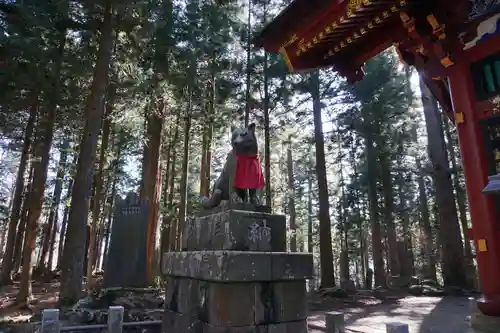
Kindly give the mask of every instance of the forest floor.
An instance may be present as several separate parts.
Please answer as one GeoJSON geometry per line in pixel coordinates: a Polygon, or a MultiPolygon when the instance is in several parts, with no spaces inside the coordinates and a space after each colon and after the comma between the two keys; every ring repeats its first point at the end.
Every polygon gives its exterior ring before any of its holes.
{"type": "Polygon", "coordinates": [[[16,294],[19,288],[19,281],[14,281],[13,285],[0,288],[0,323],[5,322],[24,322],[29,320],[35,314],[40,313],[41,310],[55,307],[57,304],[59,288],[59,283],[56,279],[52,281],[43,283],[35,281],[32,284],[32,290],[33,298],[28,307],[22,307],[15,305],[16,294]]]}
{"type": "MultiPolygon", "coordinates": [[[[373,295],[365,292],[361,295],[353,295],[343,298],[337,298],[316,293],[310,293],[309,304],[310,311],[309,322],[311,333],[325,333],[324,312],[337,310],[345,313],[347,332],[366,333],[385,333],[385,324],[391,322],[402,322],[410,325],[410,333],[468,333],[470,311],[469,300],[465,297],[417,297],[400,294],[384,295],[373,295]]],[[[39,321],[41,309],[56,307],[59,285],[58,280],[45,283],[33,282],[33,293],[34,297],[29,308],[19,308],[14,305],[18,284],[0,289],[0,332],[6,327],[14,323],[39,321]]],[[[115,298],[113,304],[136,309],[141,306],[156,312],[161,308],[161,303],[153,301],[139,301],[142,305],[136,306],[138,297],[126,297],[115,298]]]]}

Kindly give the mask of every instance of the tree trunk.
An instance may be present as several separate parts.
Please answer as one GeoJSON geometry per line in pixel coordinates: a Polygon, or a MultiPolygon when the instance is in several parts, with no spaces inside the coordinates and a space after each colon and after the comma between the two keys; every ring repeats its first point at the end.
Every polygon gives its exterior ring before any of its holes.
{"type": "MultiPolygon", "coordinates": [[[[3,257],[5,244],[7,234],[8,230],[8,225],[5,220],[1,227],[0,244],[0,257],[3,257]]],[[[12,211],[14,191],[15,193],[15,183],[13,187],[12,185],[11,188],[9,195],[9,203],[8,208],[8,212],[12,211]]],[[[1,276],[1,271],[0,274],[1,276]]]]}
{"type": "Polygon", "coordinates": [[[247,28],[246,63],[246,80],[245,97],[245,101],[244,122],[246,128],[249,124],[249,118],[251,107],[251,49],[252,51],[251,33],[252,27],[251,22],[252,0],[248,0],[248,7],[247,28]]]}
{"type": "Polygon", "coordinates": [[[211,163],[212,151],[213,129],[213,122],[212,118],[209,119],[208,132],[208,137],[206,155],[206,161],[205,174],[204,179],[205,177],[205,183],[204,194],[205,196],[209,196],[210,192],[211,182],[211,163]]]}
{"type": "Polygon", "coordinates": [[[110,201],[107,210],[106,223],[103,232],[103,239],[102,262],[102,267],[105,268],[106,266],[106,261],[108,252],[111,229],[114,214],[113,214],[116,195],[117,190],[116,187],[116,179],[113,179],[113,183],[110,196],[110,201]]]}
{"type": "MultiPolygon", "coordinates": [[[[337,135],[338,145],[338,155],[336,161],[339,165],[339,180],[338,187],[340,188],[341,194],[338,204],[337,203],[339,229],[340,237],[340,246],[339,271],[341,286],[345,283],[350,280],[350,266],[349,259],[348,236],[350,226],[347,220],[347,217],[345,213],[344,208],[346,202],[345,191],[346,184],[345,183],[342,165],[342,138],[339,131],[337,135]]],[[[337,129],[339,125],[337,122],[337,129]]]]}
{"type": "Polygon", "coordinates": [[[296,228],[297,230],[296,222],[295,199],[295,184],[293,167],[292,144],[292,137],[290,134],[288,138],[287,157],[287,164],[288,184],[289,222],[291,232],[290,239],[290,252],[297,252],[297,245],[296,228]]]}
{"type": "Polygon", "coordinates": [[[29,204],[29,196],[31,192],[34,169],[32,164],[30,167],[28,182],[23,198],[22,203],[22,207],[20,217],[20,221],[18,230],[16,236],[13,261],[14,259],[14,266],[13,271],[18,272],[21,266],[22,259],[23,255],[23,248],[24,248],[27,219],[27,215],[29,204]]]}
{"type": "Polygon", "coordinates": [[[403,234],[403,240],[405,251],[405,258],[400,258],[401,272],[401,276],[411,277],[414,273],[414,258],[412,240],[412,234],[410,228],[410,217],[408,213],[409,202],[406,197],[404,185],[405,181],[403,175],[399,175],[398,180],[398,188],[399,206],[400,216],[402,224],[403,234]]]}
{"type": "Polygon", "coordinates": [[[117,195],[117,187],[119,167],[120,162],[122,158],[123,143],[124,143],[123,135],[121,132],[119,135],[118,143],[116,146],[116,157],[113,163],[113,179],[111,187],[110,201],[108,211],[107,223],[104,230],[104,242],[103,257],[102,261],[103,263],[103,267],[106,267],[106,260],[108,252],[109,242],[114,211],[115,200],[117,195]]]}
{"type": "Polygon", "coordinates": [[[436,269],[436,263],[434,251],[432,228],[430,220],[430,211],[429,211],[427,195],[425,187],[425,181],[423,176],[423,172],[420,160],[417,156],[416,161],[416,166],[418,174],[419,201],[420,219],[420,227],[424,236],[424,265],[425,277],[429,279],[437,280],[436,269]]]}
{"type": "Polygon", "coordinates": [[[208,118],[207,138],[206,147],[206,165],[204,171],[205,172],[204,177],[205,180],[204,185],[205,186],[203,194],[205,196],[209,196],[211,184],[211,164],[212,150],[213,132],[215,109],[215,92],[216,94],[215,87],[215,75],[213,75],[212,78],[213,83],[211,89],[210,102],[209,104],[210,106],[208,118]]]}
{"type": "Polygon", "coordinates": [[[106,154],[108,147],[111,130],[111,121],[110,116],[113,108],[116,91],[116,84],[113,83],[108,86],[108,95],[105,114],[105,118],[102,124],[102,130],[100,152],[98,162],[98,170],[94,177],[94,194],[92,198],[92,215],[90,228],[89,247],[88,257],[86,270],[87,284],[87,292],[90,294],[94,288],[96,282],[92,275],[97,252],[96,249],[98,241],[97,235],[99,227],[99,221],[101,213],[101,202],[104,196],[103,189],[104,168],[106,164],[106,154]]]}
{"type": "Polygon", "coordinates": [[[202,137],[202,147],[200,171],[200,196],[207,196],[209,195],[205,193],[207,179],[205,178],[206,174],[206,170],[208,162],[207,160],[208,140],[208,129],[206,125],[201,125],[203,126],[202,137]]]}
{"type": "MultiPolygon", "coordinates": [[[[264,67],[263,71],[264,88],[264,99],[263,103],[264,123],[264,141],[265,149],[264,162],[265,184],[265,202],[268,207],[272,208],[272,200],[271,177],[271,161],[270,131],[269,108],[269,90],[268,67],[268,54],[269,53],[265,52],[264,57],[264,67]]],[[[264,4],[264,11],[266,11],[266,7],[264,4]]]]}
{"type": "MultiPolygon", "coordinates": [[[[308,170],[307,181],[308,188],[307,197],[307,210],[308,232],[307,237],[308,249],[308,253],[313,254],[314,250],[313,237],[313,207],[312,188],[313,182],[312,175],[314,171],[312,170],[308,170]]],[[[309,287],[312,291],[315,287],[315,278],[309,280],[309,287]]]]}
{"type": "Polygon", "coordinates": [[[58,170],[56,174],[56,180],[49,217],[48,218],[46,238],[44,240],[42,247],[40,263],[39,268],[42,272],[45,269],[51,270],[53,268],[49,265],[45,266],[45,262],[47,258],[47,255],[51,246],[54,232],[57,226],[57,211],[59,206],[62,190],[63,180],[66,170],[66,163],[69,145],[69,140],[65,139],[60,149],[60,158],[59,163],[58,170]]]}
{"type": "Polygon", "coordinates": [[[143,172],[140,195],[141,201],[147,204],[148,210],[148,228],[146,261],[147,265],[147,275],[149,280],[152,280],[153,264],[152,260],[157,236],[157,227],[160,184],[160,152],[162,140],[163,123],[164,103],[163,98],[156,107],[147,117],[147,132],[146,130],[147,141],[144,149],[143,172]]]}
{"type": "MultiPolygon", "coordinates": [[[[5,220],[0,229],[1,231],[0,238],[0,257],[3,257],[5,244],[7,234],[8,230],[8,225],[5,220]]],[[[14,191],[15,193],[15,183],[13,187],[12,185],[11,188],[9,195],[9,201],[8,210],[6,211],[10,212],[12,210],[14,191]]],[[[0,274],[1,276],[1,271],[0,274]]]]}
{"type": "Polygon", "coordinates": [[[0,285],[12,284],[11,274],[14,267],[14,251],[16,238],[23,200],[22,199],[25,188],[24,184],[25,178],[26,167],[28,164],[28,160],[32,139],[33,131],[38,111],[39,99],[39,90],[32,91],[31,98],[30,113],[25,130],[23,146],[21,154],[19,166],[16,179],[14,195],[12,199],[12,208],[8,228],[7,239],[4,253],[2,259],[2,266],[0,274],[0,285]]]}
{"type": "Polygon", "coordinates": [[[321,284],[322,288],[328,288],[335,285],[333,262],[332,239],[329,206],[329,199],[324,146],[324,141],[322,125],[320,90],[320,83],[319,72],[315,72],[311,77],[311,93],[313,100],[314,134],[316,157],[316,170],[318,186],[319,214],[320,257],[321,271],[321,284]]]}
{"type": "Polygon", "coordinates": [[[177,150],[175,144],[179,138],[179,131],[181,116],[179,113],[176,118],[175,128],[173,137],[172,156],[171,169],[170,174],[169,195],[167,209],[167,214],[169,214],[169,223],[171,227],[169,233],[170,231],[169,240],[169,246],[168,251],[176,250],[176,241],[178,225],[178,220],[175,219],[174,208],[174,197],[176,172],[177,154],[177,150]]]}
{"type": "Polygon", "coordinates": [[[108,191],[107,190],[108,184],[104,191],[103,204],[103,208],[100,213],[98,225],[99,225],[94,248],[95,254],[94,259],[92,263],[93,267],[93,270],[99,272],[101,268],[102,249],[104,232],[104,227],[106,220],[107,206],[106,204],[108,191]]]}
{"type": "MultiPolygon", "coordinates": [[[[202,153],[202,162],[200,172],[200,196],[209,197],[211,174],[211,154],[212,150],[213,128],[213,119],[215,112],[215,75],[212,71],[211,83],[207,85],[206,119],[206,124],[204,125],[202,153]]],[[[211,64],[212,68],[213,64],[211,64]]]]}
{"type": "Polygon", "coordinates": [[[45,266],[42,262],[42,258],[43,250],[44,245],[47,244],[47,251],[48,253],[48,248],[50,241],[50,236],[52,228],[49,229],[48,217],[47,219],[46,217],[45,222],[43,222],[37,226],[37,239],[38,243],[35,244],[35,251],[33,255],[37,254],[37,259],[31,264],[35,267],[35,271],[42,276],[45,274],[45,266]]]}
{"type": "Polygon", "coordinates": [[[184,113],[184,132],[183,155],[180,184],[179,188],[180,196],[177,226],[177,234],[176,249],[181,249],[183,232],[185,227],[187,211],[187,192],[188,184],[189,158],[190,136],[192,117],[191,113],[193,112],[193,90],[196,85],[196,67],[197,65],[194,52],[194,50],[191,55],[191,58],[188,76],[187,99],[187,107],[184,113]]]}
{"type": "MultiPolygon", "coordinates": [[[[342,227],[340,234],[341,240],[341,248],[339,264],[340,280],[342,282],[346,282],[350,280],[350,264],[349,255],[348,234],[349,230],[345,215],[343,211],[344,200],[344,194],[343,192],[341,201],[339,204],[339,222],[341,223],[342,227]]],[[[342,193],[345,185],[341,183],[342,193]]]]}
{"type": "Polygon", "coordinates": [[[447,116],[443,121],[443,126],[447,141],[447,147],[451,162],[452,170],[454,170],[453,183],[455,190],[458,209],[460,216],[460,221],[462,232],[462,236],[464,243],[465,259],[465,263],[467,271],[467,275],[470,286],[475,286],[477,285],[475,268],[473,260],[474,256],[473,257],[470,241],[468,234],[468,223],[466,195],[464,188],[460,183],[460,170],[458,169],[456,153],[454,147],[454,141],[451,134],[447,116]]]}
{"type": "MultiPolygon", "coordinates": [[[[361,281],[364,281],[358,285],[364,285],[367,270],[368,266],[366,264],[367,260],[367,250],[366,237],[364,229],[365,228],[364,224],[365,218],[363,215],[363,210],[362,206],[364,202],[363,198],[360,195],[359,190],[355,190],[354,195],[355,196],[354,213],[357,218],[358,222],[357,224],[358,232],[357,234],[359,243],[358,252],[360,258],[361,272],[361,281]]],[[[358,172],[356,156],[357,152],[357,147],[359,147],[359,140],[358,136],[355,136],[351,146],[349,155],[350,157],[350,163],[353,167],[352,182],[359,182],[359,176],[358,172]]]]}
{"type": "MultiPolygon", "coordinates": [[[[170,226],[167,209],[168,203],[168,196],[170,173],[171,152],[173,148],[173,142],[170,138],[165,144],[166,148],[165,155],[165,159],[163,164],[164,168],[164,174],[162,180],[162,196],[161,194],[162,202],[163,214],[162,219],[161,238],[160,245],[161,243],[160,253],[162,254],[168,251],[170,238],[169,239],[170,231],[170,226]]],[[[169,137],[170,130],[166,137],[169,137]]]]}
{"type": "Polygon", "coordinates": [[[390,162],[385,152],[381,152],[380,157],[380,162],[384,200],[384,219],[387,230],[388,248],[388,252],[390,272],[392,276],[399,276],[401,272],[401,266],[399,260],[397,242],[397,238],[393,216],[394,210],[393,187],[390,162]]]}
{"type": "Polygon", "coordinates": [[[98,138],[101,127],[104,110],[104,100],[113,46],[113,11],[111,5],[108,1],[104,9],[104,16],[100,31],[99,50],[97,56],[90,93],[86,102],[85,115],[86,119],[79,156],[79,161],[74,183],[66,239],[63,252],[61,276],[60,299],[60,304],[72,304],[79,298],[82,287],[83,267],[85,255],[86,239],[81,236],[86,234],[90,196],[90,190],[92,185],[98,138]]]}
{"type": "Polygon", "coordinates": [[[50,243],[48,253],[47,265],[48,271],[52,271],[54,266],[53,265],[54,254],[56,237],[57,231],[58,211],[56,210],[54,218],[54,226],[51,231],[50,239],[50,243]]]}
{"type": "MultiPolygon", "coordinates": [[[[68,183],[67,189],[67,193],[64,200],[64,206],[65,206],[63,214],[63,218],[61,223],[61,227],[59,236],[58,251],[57,268],[59,269],[61,266],[64,245],[68,219],[69,215],[69,202],[71,198],[74,180],[74,174],[72,171],[70,174],[70,179],[68,183]]],[[[72,166],[78,163],[78,155],[75,154],[72,162],[72,166]]]]}
{"type": "MultiPolygon", "coordinates": [[[[368,197],[372,239],[372,251],[374,270],[375,286],[386,287],[386,276],[382,240],[382,236],[380,224],[378,220],[378,215],[379,209],[377,191],[377,178],[376,155],[374,145],[373,147],[374,141],[369,127],[365,134],[365,144],[368,173],[368,197]]],[[[365,125],[369,125],[366,122],[365,125]]]]}
{"type": "MultiPolygon", "coordinates": [[[[110,196],[112,193],[113,185],[115,181],[115,176],[114,178],[112,174],[105,177],[105,186],[103,192],[103,208],[100,215],[99,229],[98,234],[98,238],[96,244],[96,259],[94,265],[96,271],[102,271],[103,267],[102,265],[103,261],[103,248],[106,228],[107,226],[107,216],[109,216],[109,212],[110,202],[114,199],[110,196]]],[[[110,134],[110,140],[113,140],[113,138],[110,134]]]]}
{"type": "Polygon", "coordinates": [[[313,224],[312,197],[312,171],[309,171],[307,181],[308,179],[308,193],[307,202],[308,224],[308,234],[307,238],[308,246],[308,251],[309,253],[313,253],[313,224]]]}
{"type": "MultiPolygon", "coordinates": [[[[26,235],[26,243],[23,250],[23,255],[21,277],[18,294],[17,293],[16,302],[22,304],[27,304],[31,293],[32,257],[35,248],[37,227],[41,213],[50,155],[56,117],[57,106],[59,99],[61,76],[60,74],[63,60],[64,50],[66,42],[66,30],[60,32],[57,51],[52,77],[52,87],[51,96],[47,108],[40,116],[40,121],[38,125],[39,134],[36,139],[34,154],[36,161],[34,161],[34,170],[32,188],[29,198],[30,202],[28,212],[26,235]]],[[[46,238],[50,238],[50,232],[46,232],[46,238]]]]}
{"type": "Polygon", "coordinates": [[[189,156],[189,146],[191,123],[191,107],[189,107],[184,119],[184,134],[183,155],[183,159],[181,171],[180,190],[180,198],[178,218],[177,242],[176,246],[177,250],[181,248],[182,233],[184,230],[186,216],[187,210],[187,184],[188,178],[189,156]]]}
{"type": "Polygon", "coordinates": [[[453,186],[449,171],[449,166],[445,143],[442,128],[442,123],[438,108],[428,88],[421,78],[420,83],[420,87],[422,94],[422,101],[428,136],[428,149],[429,157],[433,167],[433,176],[436,192],[436,200],[438,205],[439,215],[439,236],[442,247],[443,259],[442,267],[444,284],[446,286],[455,286],[467,288],[468,284],[467,277],[464,268],[464,254],[453,190],[453,186]]]}

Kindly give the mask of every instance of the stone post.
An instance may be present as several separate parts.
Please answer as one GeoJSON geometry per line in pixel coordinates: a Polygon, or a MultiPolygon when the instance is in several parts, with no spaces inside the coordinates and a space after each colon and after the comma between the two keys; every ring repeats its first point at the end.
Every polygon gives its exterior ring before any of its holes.
{"type": "Polygon", "coordinates": [[[345,333],[345,328],[344,313],[340,312],[327,312],[325,315],[326,328],[326,332],[329,333],[345,333]]]}
{"type": "Polygon", "coordinates": [[[182,252],[169,252],[164,254],[162,261],[162,271],[166,278],[165,313],[161,332],[218,333],[261,332],[270,333],[307,333],[306,280],[313,275],[313,260],[311,254],[286,252],[286,222],[284,216],[270,214],[264,211],[257,212],[232,209],[215,211],[210,215],[196,217],[187,223],[183,237],[182,252]]]}
{"type": "Polygon", "coordinates": [[[122,306],[110,306],[108,310],[108,333],[122,333],[123,329],[123,325],[124,309],[122,306]]]}
{"type": "Polygon", "coordinates": [[[59,333],[60,331],[59,310],[60,309],[44,309],[42,312],[41,333],[59,333]]]}
{"type": "Polygon", "coordinates": [[[399,323],[390,323],[386,324],[386,332],[389,333],[409,333],[409,327],[407,324],[399,323]]]}

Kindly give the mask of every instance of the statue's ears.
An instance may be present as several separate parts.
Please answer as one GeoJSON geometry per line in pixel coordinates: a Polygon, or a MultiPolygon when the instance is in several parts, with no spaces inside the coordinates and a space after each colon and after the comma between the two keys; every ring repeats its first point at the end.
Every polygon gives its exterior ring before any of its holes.
{"type": "Polygon", "coordinates": [[[253,133],[255,133],[255,127],[256,127],[255,123],[251,123],[248,127],[249,130],[253,133]]]}

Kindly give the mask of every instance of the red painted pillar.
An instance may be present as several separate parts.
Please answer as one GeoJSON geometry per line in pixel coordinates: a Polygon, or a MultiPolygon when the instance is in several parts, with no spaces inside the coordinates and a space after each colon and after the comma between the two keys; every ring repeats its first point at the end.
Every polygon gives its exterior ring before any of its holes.
{"type": "Polygon", "coordinates": [[[483,194],[482,191],[487,183],[489,171],[483,136],[479,122],[483,110],[478,110],[478,104],[475,97],[473,83],[470,71],[470,58],[463,54],[465,59],[460,59],[450,72],[449,81],[455,114],[463,114],[463,123],[457,123],[459,139],[467,190],[479,274],[483,297],[478,303],[479,308],[485,315],[500,316],[500,217],[492,197],[483,194]]]}

